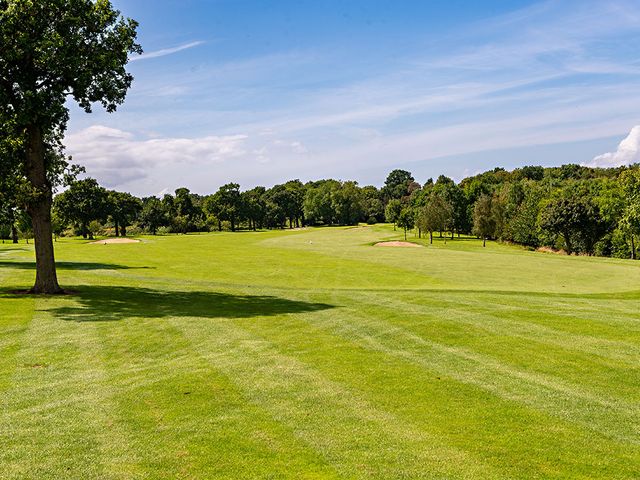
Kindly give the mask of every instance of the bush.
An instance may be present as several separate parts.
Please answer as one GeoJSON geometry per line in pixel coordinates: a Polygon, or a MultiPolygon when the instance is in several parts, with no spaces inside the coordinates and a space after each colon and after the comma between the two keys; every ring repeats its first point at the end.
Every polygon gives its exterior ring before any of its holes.
{"type": "Polygon", "coordinates": [[[373,225],[377,223],[377,220],[375,216],[370,216],[367,220],[366,224],[367,223],[369,225],[373,225]]]}
{"type": "Polygon", "coordinates": [[[171,233],[171,228],[167,226],[162,226],[157,228],[157,235],[167,235],[171,233]]]}

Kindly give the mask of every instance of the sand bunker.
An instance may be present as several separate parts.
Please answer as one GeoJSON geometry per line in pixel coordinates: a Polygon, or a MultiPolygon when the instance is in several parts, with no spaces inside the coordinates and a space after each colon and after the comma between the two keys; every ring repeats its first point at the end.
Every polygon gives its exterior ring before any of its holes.
{"type": "Polygon", "coordinates": [[[409,242],[401,241],[387,241],[385,242],[380,242],[375,244],[374,246],[379,247],[416,247],[420,248],[422,246],[421,245],[409,242]]]}
{"type": "Polygon", "coordinates": [[[133,239],[127,238],[111,238],[109,239],[101,240],[89,243],[92,244],[98,244],[102,245],[113,244],[125,244],[140,243],[140,240],[133,239]]]}

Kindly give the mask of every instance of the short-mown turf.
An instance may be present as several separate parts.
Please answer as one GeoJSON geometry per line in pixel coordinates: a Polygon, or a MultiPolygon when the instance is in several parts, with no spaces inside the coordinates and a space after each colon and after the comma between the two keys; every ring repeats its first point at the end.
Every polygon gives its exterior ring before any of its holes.
{"type": "Polygon", "coordinates": [[[145,237],[143,244],[91,245],[73,238],[57,242],[60,281],[75,295],[52,298],[17,295],[9,292],[29,287],[34,275],[32,246],[0,245],[0,479],[224,479],[636,478],[640,476],[640,262],[543,254],[491,243],[485,248],[475,239],[439,240],[424,248],[372,248],[376,241],[401,238],[389,226],[271,232],[145,237]]]}

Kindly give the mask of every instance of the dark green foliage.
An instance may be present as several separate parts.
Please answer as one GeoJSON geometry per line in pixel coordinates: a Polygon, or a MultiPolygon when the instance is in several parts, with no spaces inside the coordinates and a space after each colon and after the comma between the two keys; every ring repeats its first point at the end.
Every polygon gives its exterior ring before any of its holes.
{"type": "Polygon", "coordinates": [[[109,214],[114,224],[116,237],[121,236],[126,237],[127,232],[126,228],[135,221],[142,208],[142,203],[139,199],[128,193],[122,192],[110,191],[108,194],[108,206],[109,214]]]}
{"type": "Polygon", "coordinates": [[[388,176],[382,191],[386,203],[393,199],[400,199],[406,196],[410,193],[408,190],[410,184],[414,183],[414,179],[410,172],[405,170],[398,169],[391,171],[388,176]]]}
{"type": "Polygon", "coordinates": [[[230,183],[222,186],[214,195],[207,198],[204,205],[205,211],[216,218],[218,221],[219,229],[221,229],[221,222],[230,222],[232,232],[236,230],[237,222],[242,212],[242,201],[240,193],[240,185],[235,183],[230,183]]]}
{"type": "Polygon", "coordinates": [[[241,200],[242,218],[248,222],[249,228],[255,230],[264,226],[266,214],[266,202],[264,197],[267,188],[259,186],[252,189],[241,193],[241,200]]]}
{"type": "Polygon", "coordinates": [[[541,228],[551,233],[562,237],[566,251],[570,254],[575,251],[582,251],[592,255],[596,243],[606,232],[606,225],[600,214],[599,208],[587,199],[573,195],[569,195],[548,201],[541,210],[539,223],[541,228]]]}
{"type": "Polygon", "coordinates": [[[155,235],[158,229],[159,228],[168,224],[168,219],[165,207],[162,201],[155,197],[150,197],[142,199],[142,209],[139,216],[139,221],[141,226],[154,235],[155,235]]]}
{"type": "Polygon", "coordinates": [[[93,238],[94,232],[90,230],[89,226],[92,221],[105,221],[109,213],[110,209],[109,196],[107,190],[100,186],[95,179],[89,178],[74,182],[70,185],[69,189],[57,196],[54,203],[54,208],[62,219],[67,223],[72,224],[78,229],[80,234],[84,237],[93,238]]]}

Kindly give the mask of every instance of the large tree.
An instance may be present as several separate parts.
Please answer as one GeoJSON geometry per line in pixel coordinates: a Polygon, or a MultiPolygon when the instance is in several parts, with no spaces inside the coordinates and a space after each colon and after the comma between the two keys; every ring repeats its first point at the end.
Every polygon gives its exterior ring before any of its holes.
{"type": "Polygon", "coordinates": [[[47,155],[47,139],[60,136],[66,126],[69,116],[67,100],[71,97],[86,111],[90,113],[93,103],[99,103],[111,113],[122,103],[133,79],[125,69],[130,54],[142,52],[136,41],[137,22],[122,17],[107,0],[0,0],[0,123],[4,137],[11,136],[23,142],[20,173],[30,188],[26,209],[32,220],[35,242],[37,274],[32,292],[51,294],[60,293],[55,266],[51,224],[52,174],[59,167],[47,155]]]}

